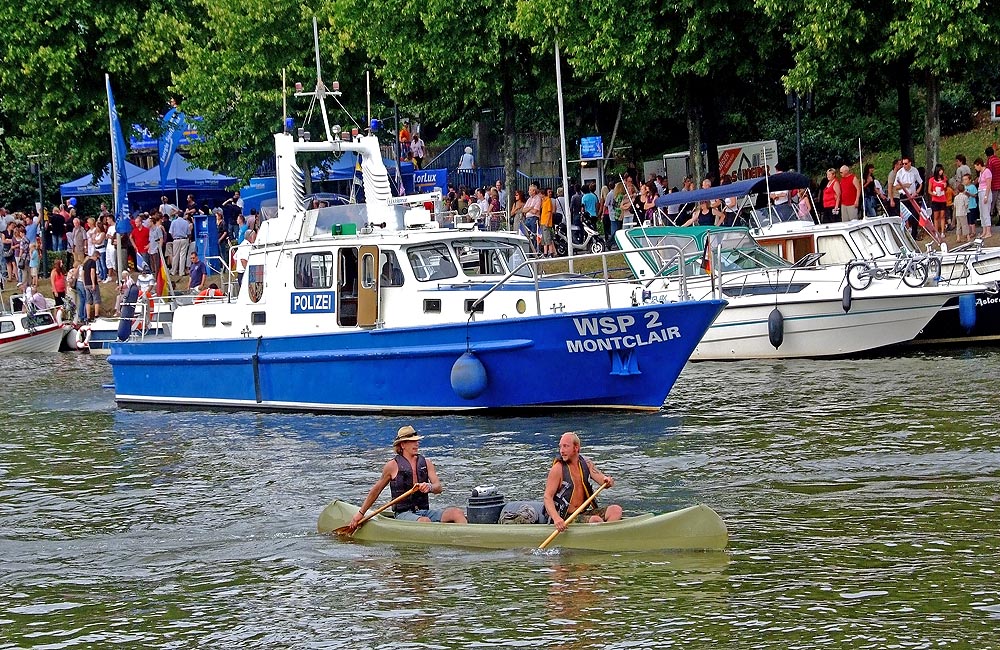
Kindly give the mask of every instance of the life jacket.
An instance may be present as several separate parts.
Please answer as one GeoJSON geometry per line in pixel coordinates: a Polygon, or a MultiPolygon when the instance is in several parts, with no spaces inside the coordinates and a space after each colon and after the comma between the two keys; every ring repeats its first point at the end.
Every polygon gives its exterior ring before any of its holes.
{"type": "MultiPolygon", "coordinates": [[[[415,482],[412,474],[410,462],[400,454],[396,454],[395,459],[398,469],[396,476],[391,480],[389,485],[392,497],[395,498],[405,493],[416,483],[424,483],[429,481],[427,462],[423,456],[418,454],[416,458],[417,476],[415,482]]],[[[427,493],[416,492],[405,499],[393,505],[393,511],[397,513],[410,511],[429,510],[429,497],[427,493]]]]}
{"type": "MultiPolygon", "coordinates": [[[[562,463],[562,481],[554,496],[554,502],[561,518],[565,518],[568,514],[575,486],[570,471],[569,464],[557,457],[552,464],[562,463]]],[[[578,459],[581,475],[581,483],[584,493],[584,500],[590,497],[593,492],[593,487],[590,483],[590,469],[588,463],[581,455],[578,459]]],[[[591,504],[591,508],[597,508],[596,500],[591,504]]]]}

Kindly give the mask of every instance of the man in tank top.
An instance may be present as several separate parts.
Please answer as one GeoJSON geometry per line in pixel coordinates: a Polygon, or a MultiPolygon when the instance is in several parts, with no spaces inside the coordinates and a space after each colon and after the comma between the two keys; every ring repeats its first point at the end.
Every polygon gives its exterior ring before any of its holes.
{"type": "MultiPolygon", "coordinates": [[[[545,510],[559,531],[566,530],[565,518],[583,504],[595,490],[590,483],[591,478],[610,487],[614,486],[614,479],[601,472],[591,462],[580,455],[580,439],[576,433],[568,432],[561,436],[559,444],[559,453],[548,473],[544,497],[545,510]]],[[[617,505],[598,507],[595,499],[580,516],[582,520],[592,523],[621,520],[622,508],[617,505]]]]}
{"type": "Polygon", "coordinates": [[[397,520],[467,524],[465,513],[460,508],[430,509],[428,493],[441,494],[442,486],[433,463],[419,453],[419,442],[422,438],[412,426],[406,425],[399,429],[393,443],[396,455],[384,465],[380,476],[368,494],[356,515],[352,518],[351,526],[356,527],[368,509],[372,506],[386,486],[390,486],[392,498],[405,494],[415,483],[419,488],[412,494],[392,507],[397,520]]]}

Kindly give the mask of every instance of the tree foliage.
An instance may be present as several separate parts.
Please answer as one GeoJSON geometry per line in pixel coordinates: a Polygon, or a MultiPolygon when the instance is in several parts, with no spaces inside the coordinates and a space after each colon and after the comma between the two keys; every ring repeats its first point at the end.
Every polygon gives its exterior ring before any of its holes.
{"type": "Polygon", "coordinates": [[[34,202],[36,179],[27,172],[27,155],[43,154],[46,187],[88,171],[99,172],[110,158],[104,73],[110,74],[122,123],[155,127],[171,96],[187,115],[200,117],[199,130],[206,139],[191,150],[200,165],[246,178],[273,155],[272,133],[281,126],[283,101],[297,124],[319,133],[318,116],[307,119],[308,100],[291,96],[295,80],[311,89],[315,79],[311,18],[318,16],[324,81],[342,80],[344,107],[365,127],[365,70],[373,72],[373,114],[385,118],[394,104],[433,133],[435,126],[465,133],[490,109],[504,133],[509,169],[516,132],[556,129],[553,46],[558,38],[563,61],[563,80],[569,138],[599,130],[608,139],[622,108],[618,139],[633,144],[638,156],[702,144],[776,136],[787,152],[794,138],[792,114],[783,104],[786,90],[813,90],[817,108],[803,120],[804,141],[827,151],[809,153],[806,159],[825,166],[832,157],[849,154],[860,131],[877,146],[888,146],[897,127],[901,148],[910,137],[909,111],[945,115],[944,123],[929,118],[924,139],[933,141],[935,129],[957,128],[1000,76],[995,65],[1000,18],[983,0],[880,0],[832,5],[814,0],[756,0],[752,4],[704,0],[629,3],[547,0],[430,0],[416,4],[404,1],[327,0],[310,6],[285,0],[154,0],[140,5],[122,0],[27,0],[0,5],[5,31],[0,50],[0,196],[6,201],[34,202]],[[282,93],[281,71],[286,69],[289,87],[282,93]]]}

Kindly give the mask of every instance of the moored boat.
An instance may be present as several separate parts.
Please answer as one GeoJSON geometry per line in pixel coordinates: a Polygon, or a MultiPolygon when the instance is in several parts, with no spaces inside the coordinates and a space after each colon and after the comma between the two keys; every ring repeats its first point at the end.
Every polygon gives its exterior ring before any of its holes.
{"type": "Polygon", "coordinates": [[[15,298],[12,297],[9,311],[0,301],[0,354],[23,353],[37,353],[58,352],[64,335],[63,326],[50,310],[39,310],[32,313],[14,307],[15,298]]]}
{"type": "Polygon", "coordinates": [[[688,227],[660,226],[619,231],[617,241],[629,265],[638,276],[648,278],[646,300],[653,303],[671,292],[671,276],[687,267],[686,287],[694,297],[703,298],[719,294],[729,302],[692,354],[692,360],[722,360],[763,358],[814,358],[857,354],[908,341],[918,334],[948,300],[976,290],[977,285],[905,287],[897,278],[875,279],[865,291],[847,291],[843,267],[817,268],[791,264],[757,245],[745,227],[688,227]],[[654,250],[642,250],[657,247],[680,247],[684,264],[679,266],[675,257],[662,257],[654,250]]]}
{"type": "MultiPolygon", "coordinates": [[[[781,212],[766,204],[745,211],[755,239],[764,247],[792,263],[810,257],[816,258],[821,266],[842,267],[856,260],[872,261],[891,266],[898,255],[920,255],[925,254],[897,216],[879,216],[842,222],[819,223],[811,213],[806,218],[797,218],[798,213],[781,212]]],[[[940,272],[934,283],[965,289],[962,294],[950,297],[932,318],[921,327],[914,336],[899,343],[908,345],[963,344],[1000,341],[1000,298],[996,294],[996,285],[1000,278],[1000,248],[985,248],[978,242],[947,250],[934,251],[933,255],[940,264],[940,272]]],[[[781,190],[806,189],[809,179],[788,173],[769,177],[781,190]]],[[[763,182],[754,189],[766,196],[763,182]]]]}
{"type": "MultiPolygon", "coordinates": [[[[728,542],[726,525],[716,512],[707,506],[701,504],[663,514],[645,514],[624,518],[620,521],[595,524],[575,523],[554,539],[549,548],[557,547],[612,552],[671,550],[724,550],[728,542]]],[[[492,549],[537,548],[554,530],[553,526],[538,524],[445,524],[398,521],[389,516],[377,515],[354,532],[353,539],[369,542],[455,546],[492,549]]],[[[320,534],[330,534],[340,527],[348,525],[358,509],[355,505],[336,499],[321,512],[317,527],[320,534]]]]}

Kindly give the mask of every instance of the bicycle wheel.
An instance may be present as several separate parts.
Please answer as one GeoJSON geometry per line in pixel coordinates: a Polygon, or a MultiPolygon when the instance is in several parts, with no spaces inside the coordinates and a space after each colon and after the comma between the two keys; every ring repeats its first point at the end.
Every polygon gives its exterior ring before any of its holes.
{"type": "Polygon", "coordinates": [[[927,263],[922,261],[921,262],[913,261],[905,270],[903,274],[903,282],[908,286],[912,288],[920,287],[924,285],[928,276],[928,272],[927,263]]]}
{"type": "Polygon", "coordinates": [[[867,263],[861,262],[853,262],[848,265],[846,271],[846,275],[848,283],[854,290],[863,290],[869,287],[872,282],[872,273],[867,263]]]}

